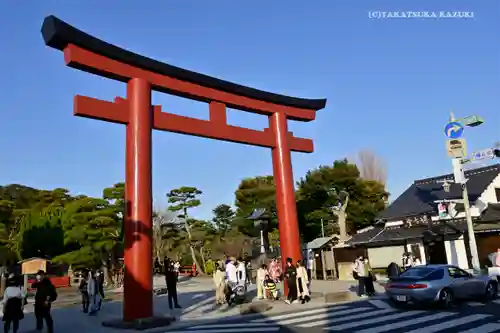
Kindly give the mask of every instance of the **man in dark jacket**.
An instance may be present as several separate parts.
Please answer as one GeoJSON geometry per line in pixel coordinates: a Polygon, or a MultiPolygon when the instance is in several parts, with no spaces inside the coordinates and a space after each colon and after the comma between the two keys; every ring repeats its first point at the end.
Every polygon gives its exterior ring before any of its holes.
{"type": "Polygon", "coordinates": [[[82,272],[82,278],[79,285],[79,291],[81,295],[82,301],[83,312],[88,314],[90,301],[88,291],[88,284],[89,272],[85,270],[85,271],[82,272]]]}
{"type": "Polygon", "coordinates": [[[104,282],[105,282],[104,278],[104,274],[100,269],[96,271],[96,279],[97,293],[99,296],[98,306],[98,310],[100,310],[102,305],[103,300],[105,296],[104,293],[104,282]]]}
{"type": "Polygon", "coordinates": [[[298,296],[297,283],[297,272],[296,268],[293,264],[292,258],[287,258],[286,260],[286,264],[285,273],[284,273],[288,288],[288,296],[286,301],[285,302],[289,304],[293,303],[297,300],[298,296]]]}
{"type": "Polygon", "coordinates": [[[165,266],[165,274],[166,284],[168,295],[169,308],[173,310],[173,307],[178,308],[182,308],[178,303],[177,290],[176,286],[178,281],[178,275],[174,268],[174,264],[171,260],[167,260],[165,266]]]}
{"type": "Polygon", "coordinates": [[[44,271],[40,270],[36,276],[36,282],[31,286],[36,289],[34,309],[36,320],[36,330],[41,332],[43,328],[43,321],[45,320],[47,327],[49,333],[53,333],[53,321],[50,312],[51,308],[51,304],[57,299],[57,293],[55,288],[51,281],[45,275],[44,271]]]}

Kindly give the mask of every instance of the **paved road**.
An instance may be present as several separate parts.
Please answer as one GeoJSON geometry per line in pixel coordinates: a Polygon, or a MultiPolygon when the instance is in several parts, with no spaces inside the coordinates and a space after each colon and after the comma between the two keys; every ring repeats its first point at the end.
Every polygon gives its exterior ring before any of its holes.
{"type": "Polygon", "coordinates": [[[172,328],[168,333],[288,333],[297,332],[301,333],[314,332],[377,333],[397,333],[491,333],[495,332],[500,333],[500,324],[499,317],[494,315],[500,313],[500,305],[495,303],[482,306],[474,306],[462,305],[446,311],[413,309],[400,310],[388,306],[382,307],[381,303],[367,301],[343,305],[329,306],[308,310],[300,310],[300,305],[291,305],[292,310],[288,313],[267,317],[222,321],[179,329],[172,328]]]}

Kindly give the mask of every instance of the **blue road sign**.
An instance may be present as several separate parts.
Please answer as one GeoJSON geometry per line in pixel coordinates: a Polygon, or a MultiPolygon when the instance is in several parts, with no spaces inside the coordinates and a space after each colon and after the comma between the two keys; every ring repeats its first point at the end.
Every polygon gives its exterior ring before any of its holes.
{"type": "Polygon", "coordinates": [[[457,139],[461,137],[463,133],[464,129],[463,125],[457,122],[450,122],[445,126],[444,131],[446,136],[451,139],[457,139]]]}

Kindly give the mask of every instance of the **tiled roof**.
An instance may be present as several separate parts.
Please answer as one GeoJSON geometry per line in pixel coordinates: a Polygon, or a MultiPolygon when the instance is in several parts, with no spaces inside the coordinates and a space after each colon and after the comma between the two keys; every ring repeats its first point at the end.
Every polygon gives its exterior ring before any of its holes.
{"type": "MultiPolygon", "coordinates": [[[[458,220],[450,221],[452,220],[433,222],[431,227],[423,225],[410,227],[399,226],[393,227],[376,227],[366,232],[355,234],[347,243],[351,245],[375,245],[376,243],[381,244],[391,241],[415,239],[423,237],[424,233],[429,230],[438,235],[450,235],[460,233],[465,233],[467,230],[467,224],[465,219],[456,219],[458,220]]],[[[474,220],[474,227],[475,233],[489,232],[493,231],[500,230],[500,219],[498,219],[494,222],[485,221],[483,218],[474,220]]],[[[496,208],[500,211],[500,207],[496,208]]]]}
{"type": "MultiPolygon", "coordinates": [[[[450,192],[444,192],[442,184],[436,181],[441,181],[446,179],[453,180],[453,174],[442,175],[442,176],[424,179],[416,181],[388,207],[379,214],[378,218],[385,220],[394,220],[405,217],[425,214],[437,211],[435,200],[441,200],[462,198],[461,189],[459,184],[451,184],[450,192]]],[[[500,164],[490,166],[466,171],[465,174],[468,179],[467,186],[470,201],[473,202],[477,200],[485,190],[490,183],[497,177],[500,172],[500,164]]]]}
{"type": "Polygon", "coordinates": [[[326,244],[334,239],[334,237],[319,237],[310,242],[307,243],[305,247],[305,249],[311,250],[318,249],[319,249],[326,245],[326,244]]]}

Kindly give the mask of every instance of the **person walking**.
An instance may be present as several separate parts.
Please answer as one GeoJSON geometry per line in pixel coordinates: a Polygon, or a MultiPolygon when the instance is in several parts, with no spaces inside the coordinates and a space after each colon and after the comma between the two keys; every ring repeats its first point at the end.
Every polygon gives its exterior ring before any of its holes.
{"type": "Polygon", "coordinates": [[[2,302],[3,304],[3,316],[2,320],[4,321],[4,333],[9,333],[12,324],[13,332],[17,333],[19,328],[19,322],[24,318],[24,314],[23,310],[26,297],[25,291],[20,284],[19,278],[12,273],[7,279],[2,302]]]}
{"type": "Polygon", "coordinates": [[[358,289],[357,293],[359,297],[364,297],[366,296],[365,287],[366,279],[364,263],[364,258],[363,256],[359,256],[355,261],[353,264],[353,277],[358,280],[358,289]]]}
{"type": "Polygon", "coordinates": [[[369,263],[369,262],[368,258],[364,258],[364,272],[366,276],[365,281],[365,290],[367,295],[369,296],[373,296],[375,295],[374,282],[376,279],[374,274],[369,263]]]}
{"type": "Polygon", "coordinates": [[[282,272],[280,264],[276,258],[274,258],[271,262],[269,266],[269,272],[270,276],[275,282],[279,282],[280,281],[282,272]]]}
{"type": "Polygon", "coordinates": [[[237,262],[237,275],[238,285],[242,286],[246,292],[247,278],[247,270],[246,265],[244,260],[240,257],[237,262]]]}
{"type": "Polygon", "coordinates": [[[300,300],[302,304],[303,304],[310,301],[309,280],[308,274],[306,269],[300,260],[298,260],[296,265],[297,273],[297,284],[299,300],[300,300]]]}
{"type": "Polygon", "coordinates": [[[97,292],[96,294],[98,298],[96,304],[97,302],[97,307],[98,311],[100,311],[102,306],[102,303],[104,299],[104,283],[105,281],[103,272],[99,269],[96,272],[96,282],[97,292]]]}
{"type": "Polygon", "coordinates": [[[36,282],[31,286],[36,289],[34,309],[36,320],[36,331],[41,332],[43,328],[44,319],[46,324],[48,333],[53,333],[54,327],[53,320],[51,316],[51,308],[52,304],[57,298],[57,293],[55,288],[49,278],[47,278],[44,271],[40,270],[36,275],[36,282]]]}
{"type": "Polygon", "coordinates": [[[87,287],[87,291],[89,298],[89,315],[95,315],[99,309],[99,304],[98,306],[99,301],[98,290],[98,284],[96,278],[96,274],[92,271],[90,271],[88,276],[87,287]]]}
{"type": "Polygon", "coordinates": [[[227,263],[225,268],[226,276],[226,301],[229,305],[230,304],[231,298],[233,291],[238,284],[238,271],[236,267],[236,261],[234,257],[230,257],[228,262],[227,263]]]}
{"type": "Polygon", "coordinates": [[[264,281],[265,283],[266,277],[266,276],[270,276],[267,270],[267,266],[263,263],[260,268],[257,271],[256,279],[257,289],[257,298],[261,300],[262,299],[267,298],[265,294],[264,281]]]}
{"type": "Polygon", "coordinates": [[[177,308],[181,308],[178,302],[177,288],[178,276],[175,270],[173,261],[167,260],[167,264],[165,268],[165,275],[168,297],[169,309],[177,308]]]}
{"type": "Polygon", "coordinates": [[[298,289],[297,284],[297,270],[295,265],[293,265],[293,261],[291,257],[286,259],[286,264],[285,273],[284,273],[288,288],[288,295],[287,300],[284,301],[288,304],[296,303],[297,301],[297,293],[298,289]]]}
{"type": "Polygon", "coordinates": [[[90,301],[88,291],[88,283],[89,275],[88,271],[84,271],[82,274],[82,278],[80,282],[79,287],[78,289],[81,295],[83,312],[88,314],[90,301]]]}
{"type": "Polygon", "coordinates": [[[216,263],[216,268],[213,275],[214,285],[215,283],[216,299],[216,305],[221,305],[225,303],[225,294],[226,288],[225,277],[225,273],[224,269],[220,263],[216,263]]]}

